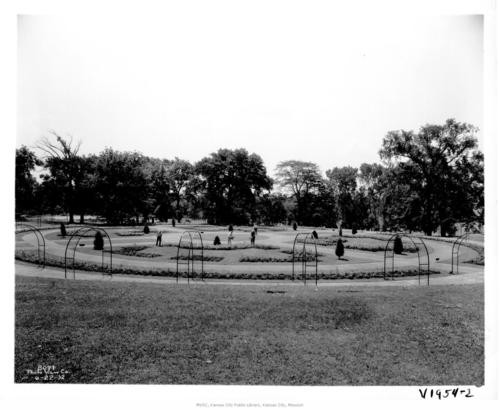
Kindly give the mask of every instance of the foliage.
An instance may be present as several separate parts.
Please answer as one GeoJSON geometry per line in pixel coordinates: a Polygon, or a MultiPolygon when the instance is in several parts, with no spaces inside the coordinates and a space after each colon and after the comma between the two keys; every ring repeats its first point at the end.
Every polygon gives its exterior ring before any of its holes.
{"type": "Polygon", "coordinates": [[[343,242],[340,238],[337,240],[335,252],[336,256],[340,259],[344,254],[344,247],[343,242]]]}
{"type": "Polygon", "coordinates": [[[231,150],[227,149],[221,149],[198,162],[195,167],[196,171],[201,177],[203,190],[206,201],[205,214],[209,223],[222,224],[229,222],[241,224],[246,224],[255,219],[256,211],[256,199],[265,190],[271,190],[273,181],[267,176],[266,169],[260,156],[256,154],[250,154],[244,149],[231,150]]]}
{"type": "Polygon", "coordinates": [[[154,202],[150,195],[149,172],[147,165],[148,159],[138,152],[119,152],[108,148],[97,157],[95,170],[96,180],[96,193],[101,205],[99,211],[110,223],[120,224],[132,216],[138,219],[140,215],[146,216],[153,211],[154,202]]]}
{"type": "Polygon", "coordinates": [[[86,162],[84,158],[78,155],[81,143],[82,142],[74,143],[72,138],[66,139],[59,135],[55,132],[51,131],[52,136],[56,138],[56,142],[51,142],[49,138],[43,137],[36,146],[44,153],[44,166],[50,173],[41,175],[43,179],[42,188],[45,194],[45,200],[48,206],[52,203],[58,203],[69,213],[69,223],[74,223],[74,215],[77,210],[82,211],[81,207],[85,204],[85,197],[80,191],[82,182],[86,177],[86,162]]]}
{"type": "Polygon", "coordinates": [[[279,186],[289,192],[294,196],[296,202],[295,219],[303,224],[306,222],[307,209],[311,202],[311,194],[316,193],[322,184],[322,179],[319,168],[315,163],[293,160],[287,160],[279,163],[276,168],[276,175],[279,186]]]}
{"type": "Polygon", "coordinates": [[[94,247],[94,250],[103,250],[104,244],[104,242],[102,234],[100,231],[97,231],[95,235],[95,238],[93,243],[94,247]]]}
{"type": "Polygon", "coordinates": [[[453,222],[470,222],[478,220],[482,221],[483,213],[483,194],[484,190],[483,175],[483,156],[477,149],[477,141],[475,137],[477,130],[474,126],[450,119],[443,125],[424,125],[417,134],[412,131],[390,131],[384,139],[380,154],[381,158],[389,162],[398,169],[407,185],[407,193],[404,207],[410,209],[414,208],[419,215],[419,225],[426,235],[430,235],[440,225],[441,235],[445,236],[453,222]]]}
{"type": "Polygon", "coordinates": [[[150,229],[148,225],[146,224],[145,223],[144,228],[143,230],[144,234],[148,234],[150,233],[150,229]]]}
{"type": "Polygon", "coordinates": [[[27,148],[27,147],[23,145],[18,149],[16,149],[15,172],[15,201],[16,215],[27,212],[31,212],[35,210],[37,206],[36,199],[38,184],[32,174],[36,166],[42,165],[42,162],[37,158],[35,153],[27,148]]]}
{"type": "Polygon", "coordinates": [[[357,185],[356,181],[357,177],[358,169],[351,167],[336,167],[325,172],[328,179],[328,183],[332,189],[336,200],[339,217],[345,225],[350,225],[356,220],[355,211],[356,207],[354,201],[355,193],[357,185]]]}
{"type": "Polygon", "coordinates": [[[478,150],[475,135],[477,128],[450,119],[443,125],[426,125],[418,131],[391,131],[385,136],[380,153],[383,164],[363,164],[359,167],[336,167],[326,171],[326,180],[322,177],[319,167],[314,163],[294,160],[282,161],[276,168],[276,185],[282,192],[270,192],[273,184],[260,157],[243,149],[221,149],[193,165],[187,161],[177,158],[173,160],[147,157],[137,152],[121,152],[108,148],[97,155],[79,155],[80,144],[52,132],[55,142],[44,137],[37,146],[44,154],[43,163],[25,146],[16,150],[16,215],[23,213],[69,213],[69,223],[74,223],[74,215],[79,215],[82,224],[85,214],[98,215],[111,224],[138,224],[152,215],[162,221],[172,218],[172,225],[184,217],[207,219],[209,223],[226,224],[247,224],[251,222],[268,225],[294,222],[306,226],[338,227],[342,236],[342,226],[360,229],[423,231],[428,236],[440,226],[441,235],[453,235],[456,222],[481,225],[484,221],[484,157],[478,150]],[[44,168],[39,185],[33,176],[35,168],[41,164],[44,168]]]}
{"type": "Polygon", "coordinates": [[[217,246],[221,244],[221,242],[219,236],[215,236],[213,243],[214,246],[217,246]]]}
{"type": "Polygon", "coordinates": [[[398,234],[394,239],[394,243],[393,247],[394,253],[399,255],[402,254],[403,250],[403,243],[401,238],[398,234]]]}
{"type": "Polygon", "coordinates": [[[170,164],[167,169],[167,177],[175,203],[175,217],[179,220],[182,216],[183,212],[181,208],[181,199],[189,194],[188,190],[190,181],[192,180],[195,174],[194,166],[186,160],[183,160],[176,157],[170,164]]]}

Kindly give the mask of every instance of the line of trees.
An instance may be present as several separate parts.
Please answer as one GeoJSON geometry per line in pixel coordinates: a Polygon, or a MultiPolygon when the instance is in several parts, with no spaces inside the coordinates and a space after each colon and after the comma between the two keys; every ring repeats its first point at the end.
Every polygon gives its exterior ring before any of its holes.
{"type": "Polygon", "coordinates": [[[476,127],[450,119],[443,125],[425,125],[418,131],[391,131],[384,137],[380,151],[381,163],[363,164],[359,167],[332,167],[323,176],[317,164],[296,160],[286,160],[277,165],[274,179],[269,176],[260,156],[242,149],[221,149],[193,164],[177,157],[172,160],[148,157],[136,152],[121,152],[108,148],[96,155],[79,155],[80,145],[55,133],[39,142],[40,158],[25,145],[16,150],[16,214],[68,213],[70,223],[85,223],[85,215],[100,215],[112,224],[139,223],[153,215],[160,220],[190,218],[203,218],[214,224],[283,223],[360,229],[424,231],[428,235],[440,228],[441,235],[452,234],[455,222],[482,223],[484,219],[484,157],[477,147],[476,127]],[[43,167],[38,179],[33,176],[36,167],[43,167]]]}

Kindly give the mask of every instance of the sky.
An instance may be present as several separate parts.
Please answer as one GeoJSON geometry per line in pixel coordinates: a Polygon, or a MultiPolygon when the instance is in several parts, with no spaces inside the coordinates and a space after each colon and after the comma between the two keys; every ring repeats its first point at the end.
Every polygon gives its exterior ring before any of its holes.
{"type": "MultiPolygon", "coordinates": [[[[278,162],[291,159],[316,162],[323,172],[336,166],[358,166],[364,162],[379,162],[378,152],[384,136],[391,130],[417,129],[424,124],[443,124],[448,117],[473,124],[481,129],[483,120],[483,18],[479,16],[443,16],[332,14],[309,8],[294,7],[267,10],[247,8],[224,13],[208,8],[191,10],[182,6],[169,13],[116,16],[19,16],[18,21],[18,123],[17,146],[23,144],[32,147],[51,130],[82,142],[81,154],[98,153],[107,147],[125,151],[139,151],[146,155],[171,159],[178,157],[194,162],[221,148],[243,148],[261,155],[271,176],[278,162]]],[[[482,148],[483,137],[480,131],[478,137],[482,148]]]]}

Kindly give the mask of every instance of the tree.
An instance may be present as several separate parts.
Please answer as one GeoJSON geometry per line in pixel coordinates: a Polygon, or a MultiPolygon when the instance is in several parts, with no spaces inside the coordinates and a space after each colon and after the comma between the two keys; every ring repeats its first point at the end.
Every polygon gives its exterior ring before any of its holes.
{"type": "Polygon", "coordinates": [[[337,200],[337,207],[339,215],[338,216],[344,225],[351,225],[355,220],[355,210],[354,197],[357,185],[357,178],[358,168],[348,167],[336,167],[325,172],[329,183],[337,200]]]}
{"type": "Polygon", "coordinates": [[[337,241],[336,246],[335,253],[338,257],[339,261],[341,258],[344,254],[344,246],[341,238],[340,237],[337,241]]]}
{"type": "Polygon", "coordinates": [[[291,193],[295,197],[296,203],[296,213],[295,217],[300,223],[304,224],[307,217],[309,205],[311,201],[311,193],[317,192],[322,183],[322,179],[319,168],[315,163],[293,160],[289,160],[278,163],[276,170],[276,174],[278,185],[291,193]]]}
{"type": "Polygon", "coordinates": [[[255,220],[256,212],[256,200],[264,191],[272,189],[272,180],[267,176],[266,169],[260,156],[254,154],[250,154],[244,149],[231,150],[227,149],[222,149],[199,161],[195,166],[196,172],[200,177],[206,205],[205,214],[210,223],[223,224],[231,223],[246,224],[251,220],[255,220]]]}
{"type": "Polygon", "coordinates": [[[404,249],[401,237],[398,235],[397,235],[394,240],[393,250],[395,254],[401,255],[404,249]]]}
{"type": "Polygon", "coordinates": [[[148,158],[137,152],[119,152],[107,147],[97,158],[95,171],[96,175],[96,193],[99,199],[100,207],[98,213],[106,218],[107,222],[120,224],[132,217],[138,219],[141,214],[144,219],[153,211],[153,204],[150,187],[150,175],[148,171],[148,158]]]}
{"type": "Polygon", "coordinates": [[[256,205],[256,220],[264,224],[268,225],[285,222],[287,214],[284,204],[286,199],[283,195],[279,194],[274,194],[264,193],[263,195],[257,198],[256,205]]]}
{"type": "Polygon", "coordinates": [[[171,204],[171,192],[170,194],[171,182],[168,173],[168,168],[170,165],[170,161],[166,160],[152,159],[150,158],[145,167],[149,170],[146,174],[149,181],[149,195],[152,202],[152,208],[154,213],[157,218],[163,221],[168,220],[168,218],[174,214],[171,204]]]}
{"type": "Polygon", "coordinates": [[[62,206],[69,213],[69,223],[74,223],[74,216],[77,205],[77,193],[84,175],[83,164],[81,158],[78,154],[81,144],[81,142],[74,144],[71,136],[69,140],[63,138],[54,131],[49,131],[56,139],[55,143],[51,142],[48,137],[44,137],[38,142],[36,147],[44,153],[44,166],[49,170],[49,174],[43,176],[45,184],[53,185],[58,194],[57,198],[62,206]]]}
{"type": "Polygon", "coordinates": [[[15,201],[16,214],[32,211],[36,206],[36,196],[38,184],[32,174],[36,166],[42,165],[42,162],[37,158],[35,153],[23,145],[18,149],[16,149],[15,191],[15,201]]]}
{"type": "Polygon", "coordinates": [[[191,180],[194,176],[194,166],[189,162],[185,160],[182,160],[176,157],[170,164],[167,169],[167,176],[172,194],[175,201],[175,214],[177,219],[180,219],[182,213],[180,208],[180,204],[182,196],[185,192],[191,180]]]}
{"type": "Polygon", "coordinates": [[[93,241],[94,249],[95,250],[103,250],[104,244],[104,242],[102,234],[100,231],[97,231],[95,235],[94,242],[93,241]]]}
{"type": "Polygon", "coordinates": [[[364,163],[359,167],[359,179],[361,187],[359,188],[364,188],[368,206],[365,224],[370,228],[377,227],[380,231],[384,231],[385,225],[385,218],[384,211],[386,208],[386,203],[387,197],[391,191],[391,185],[389,181],[388,174],[389,172],[387,168],[380,164],[372,163],[373,164],[364,163]]]}
{"type": "Polygon", "coordinates": [[[445,236],[450,228],[450,221],[465,221],[479,219],[481,214],[483,185],[483,156],[477,149],[477,142],[475,136],[477,128],[469,124],[458,122],[450,118],[444,125],[425,125],[416,133],[412,131],[390,131],[384,139],[380,155],[382,159],[393,165],[397,165],[407,181],[411,181],[408,185],[411,191],[420,201],[420,225],[426,235],[430,235],[437,227],[441,225],[441,235],[445,236]],[[465,171],[470,168],[472,172],[465,171]]]}

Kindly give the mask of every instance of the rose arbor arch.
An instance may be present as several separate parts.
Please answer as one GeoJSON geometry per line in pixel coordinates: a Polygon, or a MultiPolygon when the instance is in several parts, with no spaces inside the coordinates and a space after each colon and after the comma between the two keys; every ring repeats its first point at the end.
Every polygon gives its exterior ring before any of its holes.
{"type": "Polygon", "coordinates": [[[176,281],[179,282],[180,266],[186,265],[187,279],[189,285],[190,278],[194,280],[196,275],[195,262],[199,260],[200,277],[203,282],[204,278],[204,248],[202,236],[200,231],[184,231],[179,240],[177,248],[176,265],[176,281]]]}
{"type": "Polygon", "coordinates": [[[18,234],[31,232],[34,233],[37,240],[37,250],[38,264],[43,268],[45,268],[46,256],[45,247],[46,249],[45,239],[43,235],[39,229],[32,225],[23,223],[17,223],[16,228],[15,235],[17,236],[18,234]]]}
{"type": "Polygon", "coordinates": [[[318,282],[318,263],[317,242],[312,232],[310,233],[298,233],[295,237],[292,252],[292,280],[295,280],[295,271],[296,269],[295,264],[300,262],[301,270],[301,274],[305,285],[306,284],[307,278],[307,268],[309,267],[313,268],[316,286],[318,282]],[[313,252],[307,252],[308,246],[313,252]],[[312,256],[312,261],[307,259],[312,256]]]}
{"type": "Polygon", "coordinates": [[[394,240],[397,236],[409,239],[417,251],[418,265],[418,280],[420,285],[420,279],[422,272],[427,273],[427,285],[431,284],[430,283],[430,262],[428,250],[425,244],[421,238],[403,234],[396,233],[391,235],[387,241],[386,246],[384,252],[384,280],[386,280],[388,264],[388,259],[392,260],[391,261],[391,279],[393,279],[394,271],[394,240]],[[393,244],[392,249],[389,249],[389,245],[392,243],[393,244]],[[417,243],[420,245],[422,246],[418,246],[417,243]]]}
{"type": "Polygon", "coordinates": [[[75,279],[75,260],[77,248],[82,238],[89,232],[100,232],[103,236],[103,241],[105,237],[109,245],[109,264],[105,267],[105,254],[104,245],[101,251],[101,270],[103,274],[108,274],[112,277],[112,241],[105,229],[97,227],[82,227],[72,233],[66,245],[64,258],[65,274],[65,278],[67,278],[68,269],[73,270],[73,279],[75,279]]]}
{"type": "Polygon", "coordinates": [[[466,232],[466,233],[458,237],[454,242],[452,247],[451,270],[450,274],[458,274],[459,272],[459,257],[460,247],[470,239],[470,232],[466,232]]]}

